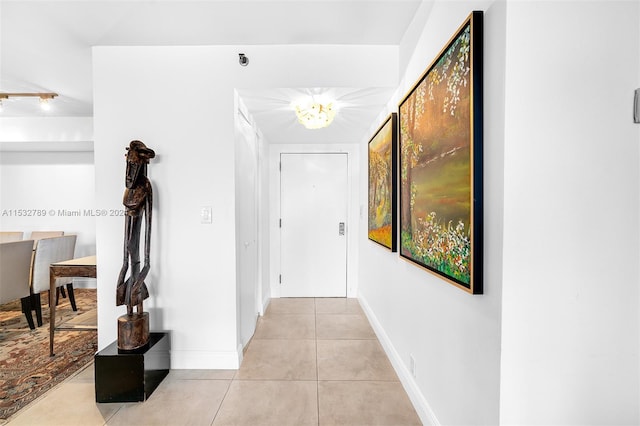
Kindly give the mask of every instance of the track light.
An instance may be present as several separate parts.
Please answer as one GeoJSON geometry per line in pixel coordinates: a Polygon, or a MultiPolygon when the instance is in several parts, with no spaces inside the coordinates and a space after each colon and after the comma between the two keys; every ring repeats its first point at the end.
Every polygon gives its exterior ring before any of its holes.
{"type": "Polygon", "coordinates": [[[41,97],[40,100],[40,106],[43,111],[49,111],[51,108],[49,101],[50,98],[45,97],[41,97]]]}
{"type": "Polygon", "coordinates": [[[40,100],[40,105],[43,111],[48,111],[51,109],[50,101],[58,95],[57,93],[47,92],[25,93],[12,93],[0,92],[0,111],[2,111],[2,100],[11,98],[28,97],[38,97],[40,100]]]}

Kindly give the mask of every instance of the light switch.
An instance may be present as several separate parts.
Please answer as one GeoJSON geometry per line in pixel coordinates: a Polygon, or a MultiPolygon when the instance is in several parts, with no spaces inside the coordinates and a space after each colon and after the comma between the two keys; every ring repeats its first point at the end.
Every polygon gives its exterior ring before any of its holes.
{"type": "Polygon", "coordinates": [[[201,208],[201,224],[211,224],[212,222],[212,210],[211,206],[205,206],[201,208]]]}

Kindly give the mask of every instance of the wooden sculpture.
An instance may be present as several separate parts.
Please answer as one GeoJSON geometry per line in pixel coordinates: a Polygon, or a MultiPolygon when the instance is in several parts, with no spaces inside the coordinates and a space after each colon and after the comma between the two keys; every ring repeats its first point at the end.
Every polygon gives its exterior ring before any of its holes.
{"type": "Polygon", "coordinates": [[[127,163],[123,202],[125,209],[124,253],[123,264],[118,278],[116,292],[116,306],[126,305],[127,313],[118,318],[118,348],[127,351],[132,351],[143,348],[149,343],[149,322],[148,313],[143,311],[143,302],[149,295],[145,281],[150,268],[150,243],[152,216],[152,203],[153,199],[151,183],[147,177],[147,165],[150,159],[155,157],[155,152],[140,141],[135,140],[130,142],[126,155],[127,163]],[[143,216],[145,224],[144,267],[140,270],[140,235],[143,216]],[[130,276],[125,280],[126,274],[130,267],[130,276]],[[134,305],[137,311],[134,314],[134,305]]]}

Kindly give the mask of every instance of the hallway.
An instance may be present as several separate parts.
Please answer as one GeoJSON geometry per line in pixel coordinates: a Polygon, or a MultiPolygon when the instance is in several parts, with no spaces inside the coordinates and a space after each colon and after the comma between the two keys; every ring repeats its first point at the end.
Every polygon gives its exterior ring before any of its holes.
{"type": "Polygon", "coordinates": [[[183,425],[305,425],[386,425],[390,426],[417,425],[421,423],[368,321],[356,299],[272,299],[265,316],[259,320],[255,334],[245,353],[240,370],[173,370],[145,403],[95,404],[93,365],[51,391],[8,422],[11,426],[26,425],[183,425]]]}

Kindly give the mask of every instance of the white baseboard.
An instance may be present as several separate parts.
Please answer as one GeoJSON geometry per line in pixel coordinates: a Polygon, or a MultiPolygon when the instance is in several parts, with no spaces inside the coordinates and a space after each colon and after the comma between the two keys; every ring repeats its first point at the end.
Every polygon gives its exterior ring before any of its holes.
{"type": "Polygon", "coordinates": [[[393,345],[365,298],[359,297],[358,299],[378,338],[412,403],[423,424],[428,425],[441,426],[435,415],[418,386],[414,378],[409,371],[407,367],[393,345]]]}
{"type": "Polygon", "coordinates": [[[259,315],[263,317],[270,303],[271,299],[270,297],[265,297],[262,301],[261,312],[259,312],[259,315]]]}
{"type": "Polygon", "coordinates": [[[237,369],[239,369],[242,363],[244,354],[244,348],[242,344],[239,344],[237,348],[237,353],[238,365],[237,369]]]}
{"type": "Polygon", "coordinates": [[[242,348],[239,347],[237,351],[218,352],[210,351],[197,351],[171,350],[171,369],[238,369],[242,358],[242,348]]]}

